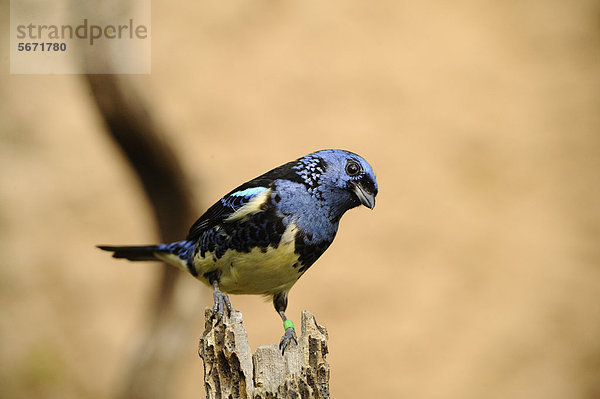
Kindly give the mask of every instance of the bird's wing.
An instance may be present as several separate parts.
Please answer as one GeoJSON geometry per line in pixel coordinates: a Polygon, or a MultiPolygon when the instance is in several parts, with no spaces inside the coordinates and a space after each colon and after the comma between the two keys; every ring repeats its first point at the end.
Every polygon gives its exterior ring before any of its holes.
{"type": "Polygon", "coordinates": [[[262,206],[268,198],[273,188],[273,184],[276,180],[281,179],[296,181],[302,181],[294,169],[298,161],[293,161],[280,166],[240,186],[233,190],[212,206],[198,219],[190,229],[187,240],[197,240],[204,232],[221,223],[225,223],[238,221],[254,213],[262,211],[262,206]]]}
{"type": "Polygon", "coordinates": [[[269,197],[271,190],[269,187],[259,186],[243,188],[242,186],[226,195],[208,209],[192,226],[188,234],[187,240],[194,240],[200,237],[203,232],[223,222],[232,222],[243,219],[246,216],[261,211],[261,207],[269,197]]]}

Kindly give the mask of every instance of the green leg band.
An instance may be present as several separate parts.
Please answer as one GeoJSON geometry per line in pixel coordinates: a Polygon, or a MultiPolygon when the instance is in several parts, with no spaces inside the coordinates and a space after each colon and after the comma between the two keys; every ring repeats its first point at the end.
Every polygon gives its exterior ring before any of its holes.
{"type": "Polygon", "coordinates": [[[290,320],[285,320],[283,324],[284,328],[284,330],[286,330],[290,329],[290,328],[295,330],[293,322],[290,320]]]}

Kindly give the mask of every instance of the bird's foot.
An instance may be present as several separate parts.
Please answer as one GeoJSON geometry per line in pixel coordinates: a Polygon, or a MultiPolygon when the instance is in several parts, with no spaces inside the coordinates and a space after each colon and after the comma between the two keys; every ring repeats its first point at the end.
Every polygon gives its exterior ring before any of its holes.
{"type": "Polygon", "coordinates": [[[281,350],[282,355],[284,354],[287,347],[290,343],[292,340],[296,345],[298,344],[297,339],[296,333],[293,327],[285,329],[285,333],[282,337],[279,345],[279,349],[281,350]]]}
{"type": "Polygon", "coordinates": [[[217,324],[221,321],[226,309],[227,311],[227,315],[230,316],[232,308],[232,306],[228,297],[225,293],[221,292],[216,286],[213,291],[214,306],[212,310],[212,314],[211,319],[216,318],[217,324]]]}

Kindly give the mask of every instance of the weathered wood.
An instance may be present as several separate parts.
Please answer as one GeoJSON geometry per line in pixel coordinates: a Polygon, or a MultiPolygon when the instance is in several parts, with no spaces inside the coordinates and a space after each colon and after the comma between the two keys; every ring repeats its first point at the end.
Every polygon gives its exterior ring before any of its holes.
{"type": "Polygon", "coordinates": [[[225,316],[217,323],[210,308],[205,311],[206,320],[204,332],[199,341],[199,354],[204,362],[204,380],[208,399],[234,398],[249,399],[274,399],[284,398],[325,399],[330,397],[329,388],[330,367],[326,360],[327,351],[327,332],[325,327],[318,325],[314,316],[308,311],[303,311],[301,319],[301,334],[298,339],[298,346],[291,342],[283,357],[277,345],[261,346],[253,356],[248,343],[248,337],[243,325],[242,314],[234,309],[229,316],[225,316]]]}

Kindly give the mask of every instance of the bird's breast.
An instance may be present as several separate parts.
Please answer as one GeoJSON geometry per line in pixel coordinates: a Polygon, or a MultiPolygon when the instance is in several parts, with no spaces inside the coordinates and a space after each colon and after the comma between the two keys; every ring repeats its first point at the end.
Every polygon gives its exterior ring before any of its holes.
{"type": "Polygon", "coordinates": [[[194,259],[194,263],[198,271],[198,278],[207,284],[210,273],[216,273],[219,277],[219,286],[222,291],[233,294],[262,294],[269,295],[284,291],[288,291],[298,279],[304,270],[299,261],[299,256],[296,252],[295,240],[299,230],[295,223],[288,223],[279,242],[265,247],[254,247],[245,252],[229,248],[224,251],[218,258],[211,252],[197,253],[194,259]]]}

